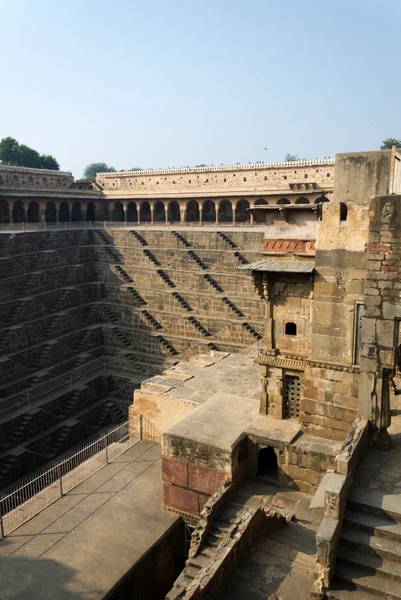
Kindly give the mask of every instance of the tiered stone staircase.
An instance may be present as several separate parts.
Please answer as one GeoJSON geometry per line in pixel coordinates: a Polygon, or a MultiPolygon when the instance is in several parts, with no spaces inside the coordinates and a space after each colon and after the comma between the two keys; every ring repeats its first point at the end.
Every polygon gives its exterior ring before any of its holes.
{"type": "Polygon", "coordinates": [[[328,594],[332,600],[370,600],[375,597],[395,600],[401,599],[401,494],[386,495],[376,490],[354,486],[349,494],[341,535],[334,581],[328,594]]]}

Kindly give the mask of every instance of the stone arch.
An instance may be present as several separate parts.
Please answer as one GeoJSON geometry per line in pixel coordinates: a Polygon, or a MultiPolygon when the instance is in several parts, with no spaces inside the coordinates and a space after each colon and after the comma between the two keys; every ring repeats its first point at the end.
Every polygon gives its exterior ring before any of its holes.
{"type": "Polygon", "coordinates": [[[304,204],[310,204],[310,202],[307,198],[303,197],[299,198],[295,201],[296,206],[297,205],[304,204]]]}
{"type": "Polygon", "coordinates": [[[59,178],[57,178],[56,181],[56,185],[59,186],[61,185],[61,182],[59,178]]]}
{"type": "Polygon", "coordinates": [[[179,203],[176,201],[171,201],[168,206],[168,220],[170,223],[179,222],[181,221],[180,208],[179,203]]]}
{"type": "Polygon", "coordinates": [[[60,205],[59,212],[59,221],[62,222],[69,222],[70,220],[70,207],[68,202],[67,201],[63,201],[60,205]]]}
{"type": "Polygon", "coordinates": [[[278,205],[286,205],[290,204],[290,201],[286,198],[280,198],[277,202],[278,205]]]}
{"type": "Polygon", "coordinates": [[[165,206],[163,202],[161,201],[157,201],[154,205],[154,209],[153,213],[154,217],[154,221],[157,222],[165,223],[166,218],[165,211],[165,206]]]}
{"type": "Polygon", "coordinates": [[[216,221],[216,210],[215,203],[211,200],[207,200],[203,202],[202,218],[202,222],[210,222],[215,223],[216,221]]]}
{"type": "Polygon", "coordinates": [[[263,206],[268,205],[268,202],[263,198],[259,198],[254,202],[254,206],[263,206]]]}
{"type": "Polygon", "coordinates": [[[9,204],[6,200],[2,199],[0,199],[0,222],[3,223],[9,223],[10,221],[10,217],[9,204]]]}
{"type": "Polygon", "coordinates": [[[221,222],[233,222],[233,210],[232,203],[228,200],[224,199],[219,203],[218,210],[218,221],[221,222]]]}
{"type": "Polygon", "coordinates": [[[28,206],[27,217],[27,221],[30,223],[37,223],[40,221],[39,214],[39,206],[38,202],[34,201],[31,201],[28,206]]]}
{"type": "Polygon", "coordinates": [[[25,210],[23,202],[20,200],[16,200],[14,203],[12,212],[13,222],[16,223],[24,223],[25,221],[25,210]]]}
{"type": "Polygon", "coordinates": [[[29,176],[28,181],[29,184],[33,184],[34,183],[33,178],[34,177],[29,176]]]}
{"type": "Polygon", "coordinates": [[[4,182],[4,180],[1,174],[0,175],[0,184],[3,184],[4,182]]]}
{"type": "Polygon", "coordinates": [[[318,204],[325,203],[329,202],[329,199],[324,196],[319,197],[316,201],[315,199],[315,204],[318,204]]]}
{"type": "Polygon", "coordinates": [[[113,206],[112,213],[112,221],[124,221],[124,209],[123,205],[120,201],[116,201],[113,206]]]}
{"type": "Polygon", "coordinates": [[[82,207],[80,202],[77,201],[73,203],[71,214],[71,221],[74,222],[79,222],[83,220],[83,216],[82,207]]]}
{"type": "Polygon", "coordinates": [[[198,202],[194,200],[191,200],[187,203],[186,208],[186,222],[199,222],[200,218],[200,215],[199,206],[198,202]]]}
{"type": "Polygon", "coordinates": [[[44,177],[42,181],[43,185],[47,185],[48,182],[46,177],[44,177]]]}
{"type": "Polygon", "coordinates": [[[86,209],[86,220],[89,222],[94,222],[96,219],[96,211],[95,206],[93,202],[88,202],[86,209]]]}
{"type": "Polygon", "coordinates": [[[129,202],[126,209],[127,213],[127,221],[132,221],[137,222],[138,220],[138,212],[136,203],[131,201],[132,202],[129,202]]]}
{"type": "Polygon", "coordinates": [[[46,204],[45,215],[45,221],[48,222],[53,223],[57,221],[57,210],[56,205],[54,201],[50,201],[46,204]]]}
{"type": "Polygon", "coordinates": [[[17,183],[18,185],[19,179],[18,181],[18,177],[19,176],[15,175],[13,177],[13,183],[17,183]]]}
{"type": "Polygon", "coordinates": [[[140,222],[151,222],[151,210],[150,205],[148,201],[146,201],[141,204],[140,209],[140,222]]]}
{"type": "Polygon", "coordinates": [[[250,208],[250,204],[248,200],[240,199],[236,204],[235,222],[249,222],[250,220],[250,213],[248,209],[250,208]]]}

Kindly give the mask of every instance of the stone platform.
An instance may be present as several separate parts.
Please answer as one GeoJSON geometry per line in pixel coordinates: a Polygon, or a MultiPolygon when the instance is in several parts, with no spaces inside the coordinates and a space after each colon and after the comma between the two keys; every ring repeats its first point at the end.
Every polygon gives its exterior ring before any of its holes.
{"type": "MultiPolygon", "coordinates": [[[[146,441],[142,441],[124,453],[0,542],[0,559],[1,600],[20,600],[24,598],[31,600],[101,600],[125,575],[177,522],[177,516],[162,510],[160,446],[146,441]]],[[[166,573],[171,563],[166,557],[166,573]]]]}

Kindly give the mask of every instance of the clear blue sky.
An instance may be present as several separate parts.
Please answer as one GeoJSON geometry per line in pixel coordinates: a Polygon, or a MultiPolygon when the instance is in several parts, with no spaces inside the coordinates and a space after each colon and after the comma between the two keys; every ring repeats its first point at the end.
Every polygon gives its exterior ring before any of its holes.
{"type": "Polygon", "coordinates": [[[107,1],[99,0],[0,0],[2,54],[0,108],[0,137],[10,136],[58,159],[62,169],[71,170],[77,178],[89,162],[104,161],[119,169],[139,166],[143,168],[272,160],[281,160],[287,151],[307,158],[333,156],[337,152],[377,149],[385,137],[401,137],[401,95],[400,58],[401,0],[336,0],[332,2],[312,0],[187,0],[107,1]]]}

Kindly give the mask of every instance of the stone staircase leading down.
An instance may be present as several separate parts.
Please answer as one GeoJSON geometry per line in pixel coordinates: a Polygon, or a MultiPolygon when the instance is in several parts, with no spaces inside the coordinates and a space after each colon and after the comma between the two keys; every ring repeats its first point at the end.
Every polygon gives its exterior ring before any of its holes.
{"type": "Polygon", "coordinates": [[[186,590],[191,583],[205,564],[213,559],[214,554],[230,528],[235,522],[240,512],[244,509],[244,505],[229,503],[220,510],[209,528],[207,536],[201,545],[196,556],[192,558],[188,558],[186,562],[185,567],[175,582],[173,588],[166,596],[166,600],[174,600],[177,598],[184,597],[186,590]]]}
{"type": "Polygon", "coordinates": [[[377,490],[354,486],[351,490],[346,507],[337,559],[337,564],[333,582],[327,597],[331,600],[370,600],[380,598],[396,600],[401,599],[401,494],[385,495],[377,490]]]}

